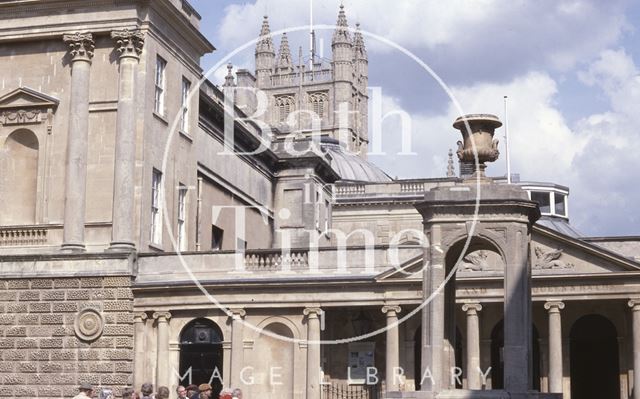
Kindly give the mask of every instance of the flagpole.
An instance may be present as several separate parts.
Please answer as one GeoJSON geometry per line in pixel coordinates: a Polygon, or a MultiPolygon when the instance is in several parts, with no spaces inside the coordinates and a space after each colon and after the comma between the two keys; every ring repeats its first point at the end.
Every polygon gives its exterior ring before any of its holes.
{"type": "Polygon", "coordinates": [[[309,0],[310,12],[310,44],[309,48],[310,54],[309,68],[312,73],[314,68],[315,46],[315,42],[314,44],[315,39],[314,37],[315,35],[313,25],[313,0],[309,0]]]}
{"type": "Polygon", "coordinates": [[[504,128],[505,136],[504,134],[506,151],[507,175],[507,183],[510,184],[512,183],[511,167],[510,156],[509,135],[508,132],[508,96],[504,95],[504,128]]]}

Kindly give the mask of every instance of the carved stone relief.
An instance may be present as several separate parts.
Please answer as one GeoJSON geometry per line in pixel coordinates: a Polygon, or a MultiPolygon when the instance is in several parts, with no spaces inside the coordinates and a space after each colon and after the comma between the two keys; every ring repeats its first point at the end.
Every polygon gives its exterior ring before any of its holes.
{"type": "Polygon", "coordinates": [[[550,249],[545,251],[542,247],[536,246],[534,250],[536,256],[533,267],[535,269],[541,270],[556,269],[571,269],[575,267],[572,263],[566,262],[560,259],[563,255],[563,249],[556,250],[550,249]]]}

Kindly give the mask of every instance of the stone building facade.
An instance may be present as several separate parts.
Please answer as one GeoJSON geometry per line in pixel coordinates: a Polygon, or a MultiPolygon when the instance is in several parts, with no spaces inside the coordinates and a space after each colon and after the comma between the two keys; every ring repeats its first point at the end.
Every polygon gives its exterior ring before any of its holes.
{"type": "Polygon", "coordinates": [[[640,315],[640,237],[584,237],[569,224],[569,188],[549,183],[525,182],[507,185],[504,178],[483,178],[488,210],[476,229],[466,210],[433,215],[440,194],[459,205],[475,183],[454,175],[437,179],[396,180],[366,160],[368,63],[363,35],[349,27],[344,9],[339,9],[330,62],[311,57],[312,68],[295,62],[285,35],[277,53],[265,18],[256,48],[256,71],[232,70],[221,88],[202,78],[201,57],[215,49],[199,31],[200,16],[185,0],[9,1],[0,3],[0,77],[0,380],[0,397],[69,398],[81,382],[113,388],[119,396],[124,387],[150,382],[175,388],[179,383],[212,381],[215,387],[242,387],[247,397],[328,398],[430,397],[505,397],[504,387],[563,394],[563,399],[605,398],[640,399],[640,315]],[[452,277],[439,303],[443,314],[421,306],[430,289],[424,277],[435,255],[452,277]],[[257,104],[247,88],[261,89],[268,101],[267,112],[255,121],[245,120],[257,104]],[[512,202],[540,211],[540,218],[524,219],[512,202]],[[433,241],[436,236],[446,251],[438,256],[422,239],[423,232],[433,241]],[[525,318],[504,303],[518,291],[525,318]],[[514,292],[510,271],[518,265],[525,282],[514,292]],[[437,317],[444,332],[440,338],[426,333],[437,317]],[[224,125],[231,106],[242,122],[224,125]],[[425,375],[425,364],[440,376],[435,385],[425,375]],[[361,112],[340,121],[341,107],[361,112]],[[268,142],[258,122],[269,124],[273,134],[268,142]],[[320,121],[319,137],[314,136],[313,112],[320,121]],[[520,336],[513,335],[514,319],[519,319],[520,336]],[[236,151],[225,151],[230,137],[236,151]],[[304,151],[315,143],[321,151],[304,151]],[[514,347],[525,355],[515,359],[514,347]],[[461,244],[472,235],[468,249],[461,244]],[[444,378],[453,367],[454,378],[444,378]]]}

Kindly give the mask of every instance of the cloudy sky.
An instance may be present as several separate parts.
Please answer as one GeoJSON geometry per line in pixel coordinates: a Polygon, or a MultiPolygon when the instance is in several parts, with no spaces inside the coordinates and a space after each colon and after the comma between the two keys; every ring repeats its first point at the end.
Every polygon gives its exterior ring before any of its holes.
{"type": "MultiPolygon", "coordinates": [[[[383,144],[386,154],[369,157],[390,175],[401,177],[439,177],[445,174],[448,148],[454,148],[459,135],[450,125],[460,112],[436,80],[407,55],[375,37],[382,37],[413,53],[434,71],[450,89],[465,113],[492,113],[504,119],[503,96],[509,96],[508,121],[513,172],[520,174],[522,180],[555,182],[571,187],[570,211],[572,223],[586,235],[640,235],[640,32],[640,2],[628,0],[448,0],[343,0],[351,27],[358,21],[365,32],[370,61],[370,86],[381,87],[383,111],[402,111],[411,115],[412,148],[416,155],[400,155],[400,117],[389,117],[383,123],[383,144]]],[[[273,31],[310,25],[310,0],[190,0],[202,16],[202,30],[218,50],[204,59],[205,71],[212,68],[240,46],[257,37],[263,15],[269,15],[273,31]]],[[[340,0],[313,0],[313,20],[316,25],[335,24],[340,0]]],[[[253,70],[253,46],[230,57],[232,64],[253,70]]],[[[293,51],[301,46],[308,52],[308,35],[303,31],[289,35],[293,51]]],[[[325,57],[330,58],[330,31],[320,32],[319,48],[325,57]]],[[[490,175],[505,175],[506,168],[503,157],[487,169],[490,175]]],[[[218,83],[227,70],[212,71],[211,79],[218,83]]],[[[501,139],[505,131],[501,129],[496,134],[501,139]]]]}

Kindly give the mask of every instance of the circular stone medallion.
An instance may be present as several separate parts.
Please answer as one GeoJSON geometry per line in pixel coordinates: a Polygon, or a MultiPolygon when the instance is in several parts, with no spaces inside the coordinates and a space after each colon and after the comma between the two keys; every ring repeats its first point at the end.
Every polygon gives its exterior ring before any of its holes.
{"type": "Polygon", "coordinates": [[[94,309],[86,309],[79,312],[76,316],[74,326],[76,335],[81,339],[87,341],[93,341],[102,335],[104,324],[104,318],[101,313],[94,309]]]}

